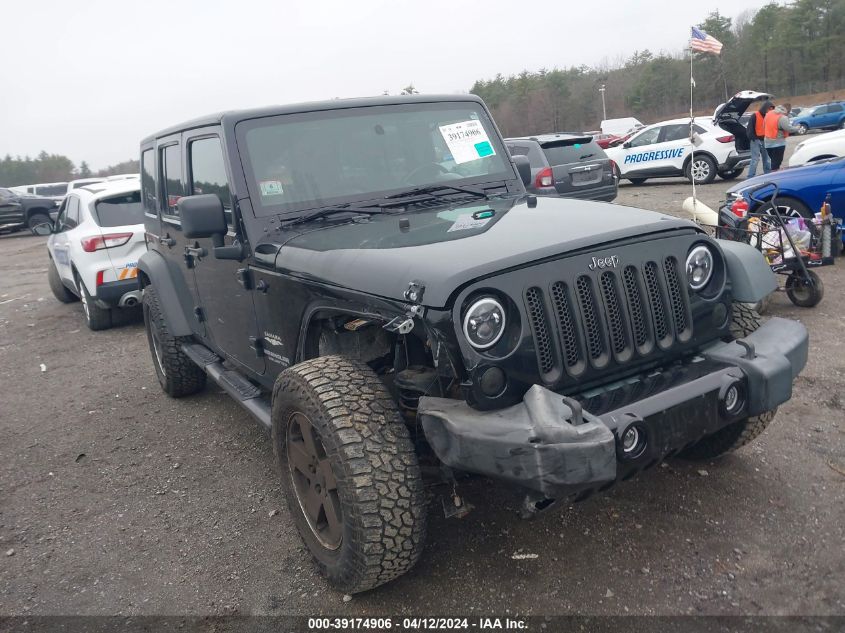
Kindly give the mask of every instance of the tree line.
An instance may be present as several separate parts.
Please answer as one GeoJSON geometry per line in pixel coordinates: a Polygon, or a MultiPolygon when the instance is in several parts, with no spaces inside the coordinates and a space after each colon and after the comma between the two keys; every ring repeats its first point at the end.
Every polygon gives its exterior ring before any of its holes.
{"type": "MultiPolygon", "coordinates": [[[[754,12],[750,10],[733,19],[715,11],[697,26],[723,43],[722,53],[718,56],[695,52],[692,62],[695,85],[693,106],[697,113],[709,113],[728,96],[745,89],[768,92],[781,97],[827,93],[831,99],[845,84],[845,0],[797,0],[787,5],[771,3],[754,12]]],[[[476,81],[470,92],[483,98],[491,108],[497,123],[505,135],[512,136],[558,131],[575,131],[596,129],[603,117],[600,88],[604,85],[607,118],[634,116],[647,123],[688,113],[690,108],[690,62],[689,49],[672,52],[635,51],[630,57],[595,67],[582,66],[524,71],[516,75],[476,81]]],[[[689,31],[677,33],[679,41],[688,41],[689,31]]]]}
{"type": "Polygon", "coordinates": [[[32,184],[54,182],[63,182],[79,178],[84,178],[96,176],[106,176],[125,173],[139,173],[139,160],[128,160],[93,172],[86,161],[82,161],[78,167],[67,157],[59,154],[52,154],[42,151],[35,158],[6,155],[0,162],[0,186],[7,187],[32,184]]]}

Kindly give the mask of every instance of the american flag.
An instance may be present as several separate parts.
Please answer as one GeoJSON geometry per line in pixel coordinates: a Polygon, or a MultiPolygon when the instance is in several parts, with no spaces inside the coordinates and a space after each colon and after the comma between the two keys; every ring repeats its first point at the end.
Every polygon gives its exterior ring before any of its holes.
{"type": "Polygon", "coordinates": [[[717,39],[703,31],[695,27],[692,27],[691,32],[690,48],[693,50],[719,55],[723,45],[717,39]]]}

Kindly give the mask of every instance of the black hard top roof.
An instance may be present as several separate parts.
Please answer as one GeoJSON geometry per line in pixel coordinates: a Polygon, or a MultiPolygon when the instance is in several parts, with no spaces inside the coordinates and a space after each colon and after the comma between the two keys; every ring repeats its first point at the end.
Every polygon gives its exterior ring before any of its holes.
{"type": "Polygon", "coordinates": [[[402,95],[339,99],[283,105],[269,106],[259,108],[225,111],[197,118],[165,129],[144,138],[141,143],[147,143],[159,138],[187,130],[203,127],[237,122],[241,120],[288,114],[307,112],[412,103],[453,102],[457,101],[474,102],[481,102],[480,98],[473,94],[459,95],[402,95]]]}

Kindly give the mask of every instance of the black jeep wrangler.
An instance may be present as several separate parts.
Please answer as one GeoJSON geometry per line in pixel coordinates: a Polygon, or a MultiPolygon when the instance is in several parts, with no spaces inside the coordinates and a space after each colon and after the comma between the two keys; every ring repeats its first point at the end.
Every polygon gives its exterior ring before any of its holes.
{"type": "MultiPolygon", "coordinates": [[[[561,499],[584,498],[678,453],[709,459],[751,441],[769,424],[807,358],[807,331],[798,323],[773,317],[764,324],[742,302],[756,302],[774,289],[775,279],[757,251],[743,243],[714,241],[692,222],[623,206],[525,195],[524,180],[531,177],[523,157],[510,157],[484,103],[474,96],[413,96],[323,102],[226,113],[192,121],[148,137],[141,143],[142,189],[149,251],[138,261],[145,321],[156,373],[164,390],[174,398],[200,391],[208,376],[270,430],[279,471],[296,526],[324,573],[343,592],[361,592],[409,571],[423,549],[426,509],[422,471],[454,483],[456,474],[478,473],[515,485],[524,494],[523,513],[530,516],[561,499]]],[[[447,507],[459,513],[467,504],[456,494],[447,507]]]]}

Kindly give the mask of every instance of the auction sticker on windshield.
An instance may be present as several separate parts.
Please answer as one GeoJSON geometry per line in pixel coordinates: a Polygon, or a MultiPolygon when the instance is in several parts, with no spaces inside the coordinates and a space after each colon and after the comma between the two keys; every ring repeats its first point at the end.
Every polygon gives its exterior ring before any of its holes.
{"type": "Polygon", "coordinates": [[[495,155],[495,151],[480,121],[476,120],[470,120],[462,122],[440,126],[439,129],[448,147],[456,164],[460,164],[476,160],[485,157],[495,155]]]}

